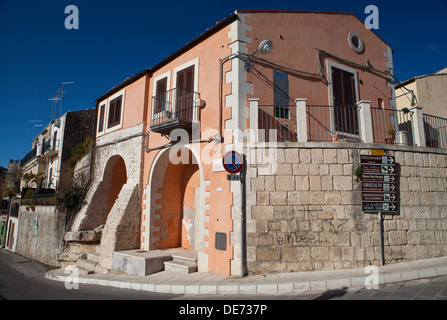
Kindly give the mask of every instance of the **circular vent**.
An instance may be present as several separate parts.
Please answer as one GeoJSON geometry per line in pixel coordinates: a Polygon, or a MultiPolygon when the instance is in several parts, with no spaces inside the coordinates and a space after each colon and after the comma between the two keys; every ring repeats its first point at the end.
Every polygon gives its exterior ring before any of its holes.
{"type": "Polygon", "coordinates": [[[358,34],[354,32],[350,32],[348,37],[348,41],[352,49],[358,53],[360,53],[362,52],[364,48],[364,44],[362,39],[361,38],[358,34]]]}

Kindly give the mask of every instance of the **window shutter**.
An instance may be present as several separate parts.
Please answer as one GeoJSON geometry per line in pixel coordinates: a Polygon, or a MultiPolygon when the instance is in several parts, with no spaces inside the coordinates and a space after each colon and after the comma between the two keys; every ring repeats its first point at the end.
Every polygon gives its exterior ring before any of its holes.
{"type": "Polygon", "coordinates": [[[122,100],[122,96],[120,96],[110,101],[109,106],[108,129],[109,128],[110,128],[119,124],[120,124],[121,116],[122,100]]]}
{"type": "Polygon", "coordinates": [[[98,133],[102,132],[103,130],[104,124],[105,108],[105,104],[104,104],[100,106],[99,116],[98,133]]]}
{"type": "Polygon", "coordinates": [[[167,90],[167,78],[160,79],[162,80],[157,81],[156,88],[156,97],[155,104],[154,109],[155,107],[154,114],[164,111],[165,107],[167,90]]]}

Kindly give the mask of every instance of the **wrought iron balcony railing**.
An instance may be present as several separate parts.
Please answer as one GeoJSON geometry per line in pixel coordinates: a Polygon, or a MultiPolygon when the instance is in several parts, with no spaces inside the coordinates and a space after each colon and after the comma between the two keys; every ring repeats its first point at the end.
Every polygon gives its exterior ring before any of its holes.
{"type": "Polygon", "coordinates": [[[178,87],[152,97],[152,115],[150,127],[151,131],[158,132],[164,134],[169,134],[173,129],[180,128],[191,130],[193,121],[199,121],[199,115],[198,113],[199,107],[196,102],[200,100],[200,94],[196,92],[178,87]]]}

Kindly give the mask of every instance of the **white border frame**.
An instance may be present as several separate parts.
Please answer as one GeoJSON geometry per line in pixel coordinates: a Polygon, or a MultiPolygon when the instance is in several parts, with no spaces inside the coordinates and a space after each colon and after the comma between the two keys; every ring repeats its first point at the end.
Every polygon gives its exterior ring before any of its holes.
{"type": "MultiPolygon", "coordinates": [[[[358,74],[357,70],[338,63],[330,60],[326,60],[326,68],[328,77],[328,95],[329,107],[334,105],[333,91],[332,80],[332,68],[336,68],[350,73],[354,75],[355,105],[357,106],[359,101],[358,74]]],[[[333,108],[329,108],[330,115],[331,135],[341,135],[358,139],[360,138],[360,131],[361,133],[360,123],[359,112],[357,112],[358,123],[359,129],[359,134],[357,135],[339,131],[335,131],[335,117],[333,108]]]]}

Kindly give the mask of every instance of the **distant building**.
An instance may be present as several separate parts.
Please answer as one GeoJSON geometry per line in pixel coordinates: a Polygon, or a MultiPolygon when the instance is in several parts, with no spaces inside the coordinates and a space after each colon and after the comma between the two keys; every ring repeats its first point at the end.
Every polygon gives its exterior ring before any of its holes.
{"type": "Polygon", "coordinates": [[[407,80],[395,86],[397,108],[400,110],[410,110],[415,107],[422,108],[425,130],[425,143],[427,147],[443,148],[447,148],[447,68],[432,74],[417,76],[407,80]]]}
{"type": "Polygon", "coordinates": [[[446,118],[447,116],[447,67],[441,70],[432,74],[416,76],[401,83],[395,86],[396,94],[397,109],[409,108],[416,106],[422,106],[424,113],[439,117],[446,118]]]}
{"type": "Polygon", "coordinates": [[[11,248],[20,254],[39,261],[48,265],[58,265],[55,255],[63,249],[63,236],[65,229],[66,219],[65,212],[57,211],[55,196],[56,192],[63,189],[66,185],[71,183],[77,163],[82,153],[76,152],[78,144],[83,144],[87,137],[91,138],[94,134],[93,130],[95,109],[91,109],[64,113],[60,118],[52,120],[32,141],[32,149],[20,162],[22,176],[21,187],[22,198],[17,201],[17,213],[12,216],[16,224],[14,228],[15,235],[11,239],[15,241],[11,248]],[[29,181],[31,177],[33,181],[29,181]]]}
{"type": "MultiPolygon", "coordinates": [[[[39,180],[32,185],[27,186],[40,189],[53,189],[54,191],[68,183],[73,176],[73,164],[70,160],[72,157],[72,150],[78,143],[82,143],[86,138],[93,135],[94,109],[64,113],[62,117],[53,120],[32,140],[32,150],[21,160],[20,165],[23,174],[30,173],[40,176],[39,180]]],[[[22,180],[21,187],[25,187],[26,181],[22,180]]]]}

